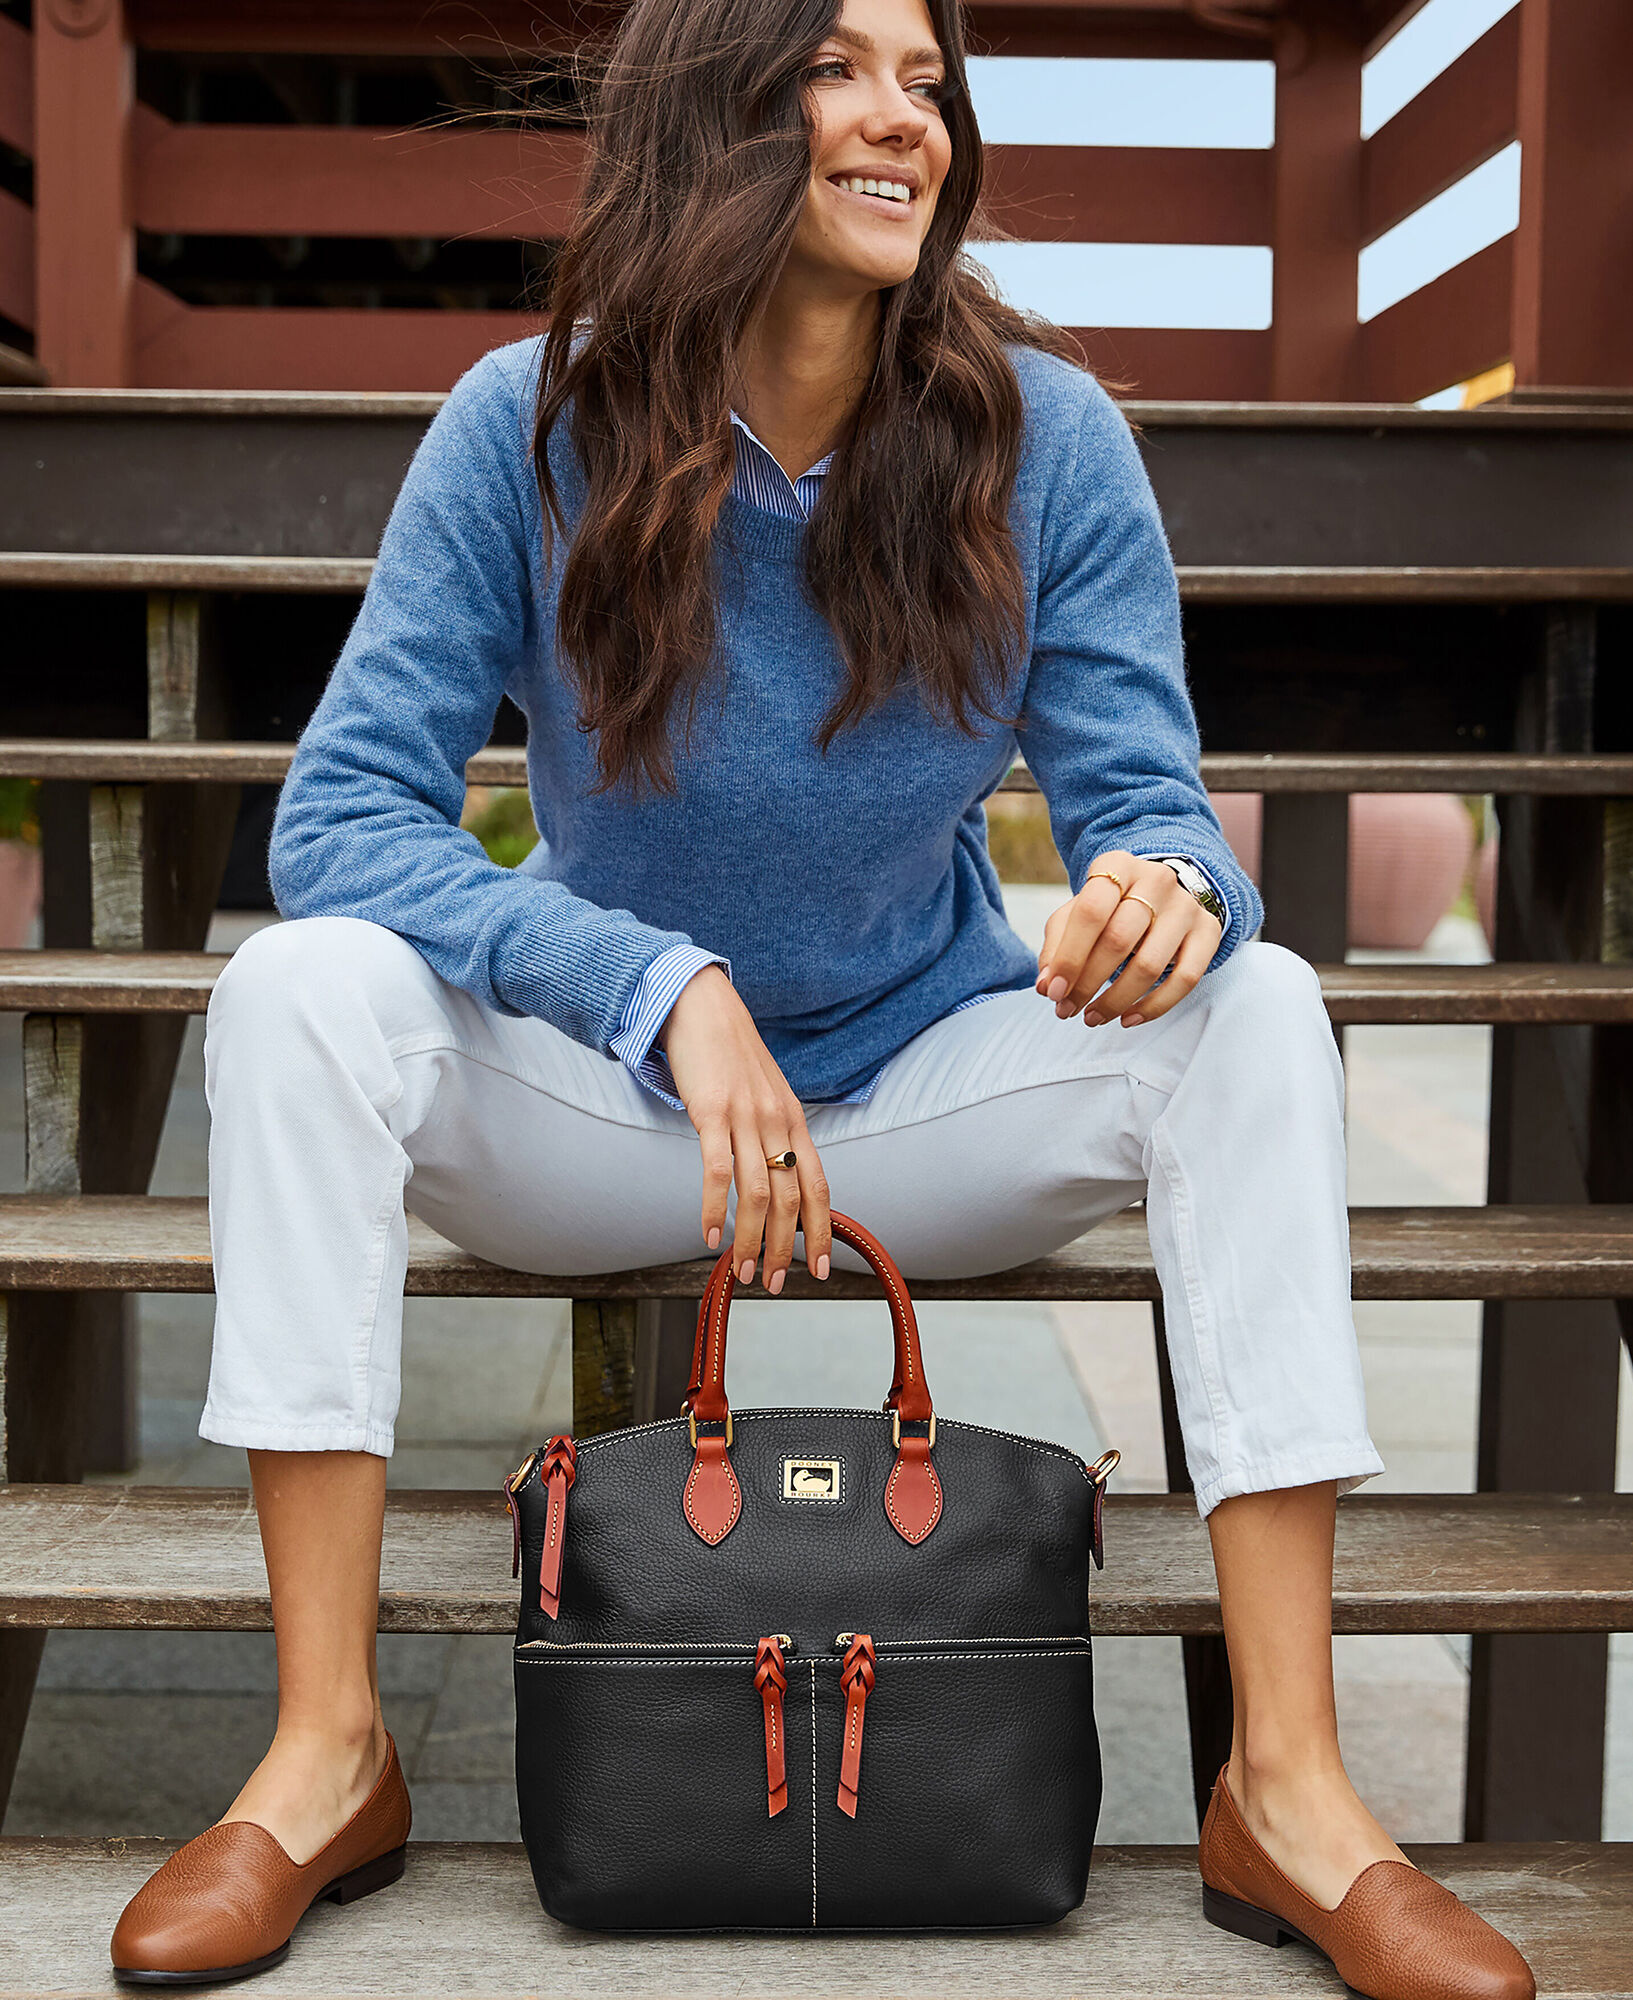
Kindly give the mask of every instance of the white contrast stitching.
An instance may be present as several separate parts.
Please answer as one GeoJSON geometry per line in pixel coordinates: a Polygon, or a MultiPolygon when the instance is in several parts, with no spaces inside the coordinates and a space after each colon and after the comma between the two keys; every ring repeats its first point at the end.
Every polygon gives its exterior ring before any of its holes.
{"type": "Polygon", "coordinates": [[[943,1504],[943,1492],[933,1464],[928,1458],[924,1461],[936,1494],[935,1507],[929,1520],[921,1532],[916,1534],[903,1523],[895,1511],[892,1496],[894,1487],[905,1462],[898,1456],[887,1483],[885,1502],[888,1514],[897,1531],[914,1546],[923,1541],[939,1520],[943,1504]]]}
{"type": "MultiPolygon", "coordinates": [[[[928,1664],[954,1662],[1008,1661],[1059,1658],[1086,1658],[1089,1649],[1086,1643],[1071,1648],[1039,1649],[1022,1652],[965,1652],[925,1653],[893,1659],[893,1664],[928,1664]]],[[[681,1660],[635,1660],[577,1659],[560,1655],[534,1654],[526,1657],[527,1664],[616,1668],[672,1668],[678,1666],[732,1667],[741,1670],[742,1660],[698,1657],[681,1660]]],[[[815,1674],[818,1666],[842,1666],[838,1659],[830,1661],[809,1661],[813,1679],[813,1718],[815,1697],[815,1674]]],[[[519,1648],[514,1657],[520,1661],[524,1656],[519,1648]]]]}
{"type": "Polygon", "coordinates": [[[812,1812],[812,1927],[816,1929],[818,1922],[817,1823],[817,1793],[818,1789],[817,1748],[816,1661],[810,1662],[811,1672],[812,1812]]]}

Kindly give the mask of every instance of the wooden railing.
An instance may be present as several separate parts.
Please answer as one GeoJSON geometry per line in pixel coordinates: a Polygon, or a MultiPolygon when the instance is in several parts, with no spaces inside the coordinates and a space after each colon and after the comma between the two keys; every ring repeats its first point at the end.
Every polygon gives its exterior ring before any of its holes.
{"type": "MultiPolygon", "coordinates": [[[[1078,328],[1094,366],[1153,398],[1412,400],[1512,356],[1522,385],[1633,383],[1627,313],[1595,307],[1619,245],[1610,176],[1592,163],[1633,143],[1608,101],[1630,30],[1621,0],[1576,0],[1570,9],[1515,8],[1370,139],[1359,136],[1361,64],[1373,40],[1409,11],[1396,0],[1279,0],[1258,39],[1209,26],[1186,0],[1020,6],[983,0],[972,9],[976,47],[1001,55],[1186,56],[1276,61],[1276,143],[1268,150],[994,144],[988,155],[990,233],[1028,241],[1267,245],[1275,252],[1274,319],[1268,329],[1078,328]],[[1355,309],[1358,251],[1518,136],[1529,150],[1520,228],[1360,326],[1355,309]]],[[[568,226],[579,185],[582,138],[570,129],[178,123],[132,97],[132,53],[301,55],[323,63],[371,53],[504,60],[571,32],[568,9],[515,3],[441,11],[381,0],[320,15],[292,0],[268,0],[251,12],[172,0],[41,1],[32,34],[0,16],[0,144],[34,163],[35,204],[0,184],[0,344],[0,381],[29,379],[28,344],[59,386],[440,389],[483,351],[527,330],[523,311],[190,303],[134,263],[133,232],[184,239],[557,240],[568,226]]]]}

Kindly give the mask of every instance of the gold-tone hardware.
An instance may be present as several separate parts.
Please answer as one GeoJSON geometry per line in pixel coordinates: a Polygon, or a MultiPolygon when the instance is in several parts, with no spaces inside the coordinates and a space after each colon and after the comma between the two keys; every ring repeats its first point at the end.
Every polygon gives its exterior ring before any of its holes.
{"type": "Polygon", "coordinates": [[[537,1454],[537,1450],[530,1452],[519,1468],[505,1482],[507,1492],[515,1493],[523,1482],[534,1464],[537,1454]]]}
{"type": "Polygon", "coordinates": [[[1088,1469],[1088,1476],[1094,1484],[1103,1486],[1120,1461],[1122,1455],[1118,1449],[1110,1448],[1088,1469]]]}
{"type": "Polygon", "coordinates": [[[834,1643],[836,1647],[848,1647],[854,1640],[856,1635],[851,1632],[842,1632],[837,1635],[834,1643]]]}
{"type": "Polygon", "coordinates": [[[791,1457],[783,1461],[783,1499],[790,1500],[840,1501],[842,1497],[842,1465],[839,1459],[791,1457]]]}
{"type": "MultiPolygon", "coordinates": [[[[892,1440],[895,1447],[899,1450],[901,1441],[901,1419],[899,1410],[892,1409],[892,1440]]],[[[928,1430],[927,1443],[932,1449],[936,1441],[936,1417],[933,1410],[928,1421],[928,1430]]]]}
{"type": "MultiPolygon", "coordinates": [[[[695,1451],[698,1442],[697,1421],[695,1414],[689,1409],[687,1413],[691,1443],[695,1451]]],[[[729,1410],[726,1419],[726,1434],[725,1441],[728,1448],[732,1445],[734,1437],[734,1428],[731,1414],[729,1410]]]]}

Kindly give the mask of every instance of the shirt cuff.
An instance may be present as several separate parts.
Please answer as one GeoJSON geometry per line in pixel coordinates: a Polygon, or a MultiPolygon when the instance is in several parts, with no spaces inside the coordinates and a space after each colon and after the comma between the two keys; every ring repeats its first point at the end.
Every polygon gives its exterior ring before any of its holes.
{"type": "Polygon", "coordinates": [[[683,986],[699,971],[711,964],[719,964],[731,978],[730,960],[689,943],[671,946],[648,965],[626,1004],[618,1033],[610,1040],[609,1049],[645,1087],[679,1112],[687,1108],[677,1094],[666,1054],[654,1044],[683,986]]]}
{"type": "Polygon", "coordinates": [[[1205,866],[1192,855],[1158,855],[1150,858],[1165,864],[1175,860],[1182,860],[1199,872],[1205,879],[1215,895],[1224,914],[1222,919],[1221,942],[1229,930],[1231,918],[1228,898],[1222,893],[1216,880],[1205,866]]]}

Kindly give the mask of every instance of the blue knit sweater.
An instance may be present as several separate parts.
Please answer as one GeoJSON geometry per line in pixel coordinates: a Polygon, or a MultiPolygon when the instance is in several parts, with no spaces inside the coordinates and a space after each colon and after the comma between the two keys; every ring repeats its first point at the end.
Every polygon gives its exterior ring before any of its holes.
{"type": "MultiPolygon", "coordinates": [[[[657,957],[686,941],[730,960],[734,983],[797,1097],[810,1104],[850,1093],[919,1032],[977,994],[1032,986],[1036,957],[1008,925],[985,843],[983,804],[1020,751],[1039,780],[1074,892],[1101,851],[1192,855],[1219,885],[1231,911],[1222,957],[1260,923],[1258,898],[1224,841],[1197,775],[1198,743],[1183,676],[1175,576],[1149,484],[1123,418],[1089,375],[1026,348],[1009,350],[1026,403],[1026,435],[1011,517],[1029,592],[1029,657],[1007,696],[1024,718],[1021,734],[985,723],[972,741],[903,688],[820,755],[811,737],[845,677],[832,632],[801,591],[802,526],[728,494],[717,531],[724,673],[700,706],[689,755],[675,732],[678,795],[589,794],[595,758],[552,650],[561,549],[546,576],[529,423],[538,341],[492,352],[462,378],[424,437],[393,510],[362,608],[294,759],[273,830],[271,884],[283,915],[346,914],[378,922],[412,942],[441,976],[503,1012],[537,1016],[610,1057],[631,997],[657,957]],[[460,826],[466,759],[483,745],[505,693],[528,717],[530,798],[547,849],[543,872],[499,869],[460,826]]],[[[570,519],[583,503],[583,478],[561,426],[549,446],[570,519]]]]}

